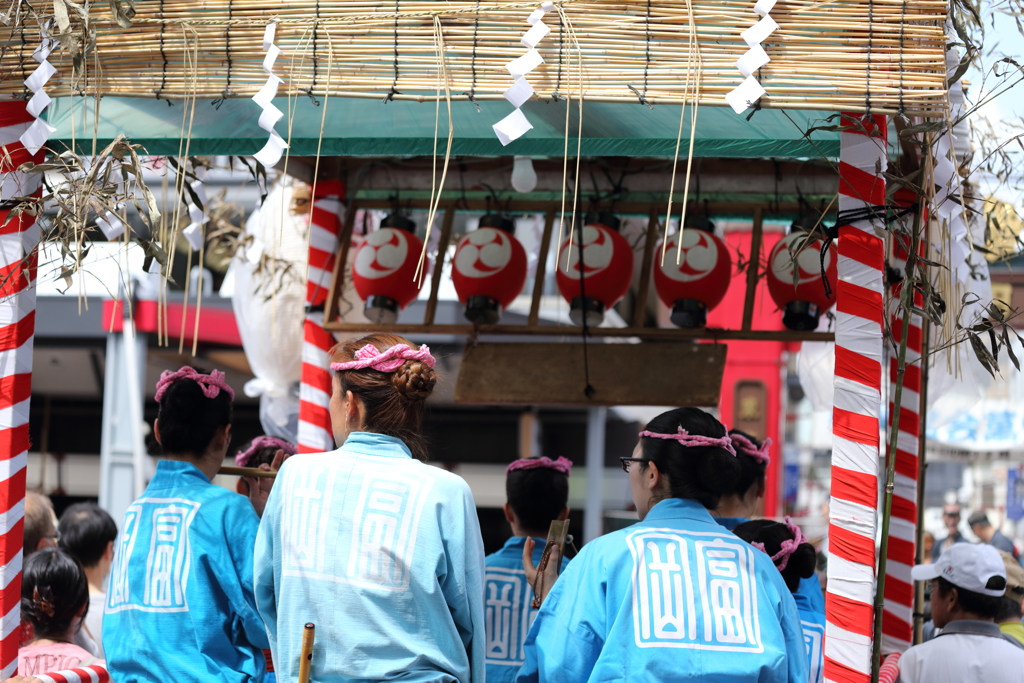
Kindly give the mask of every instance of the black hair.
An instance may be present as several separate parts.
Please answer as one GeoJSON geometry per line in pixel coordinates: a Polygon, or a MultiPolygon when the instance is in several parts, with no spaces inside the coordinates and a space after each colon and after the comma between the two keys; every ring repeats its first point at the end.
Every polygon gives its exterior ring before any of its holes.
{"type": "MultiPolygon", "coordinates": [[[[277,452],[281,448],[277,445],[269,445],[258,449],[252,453],[244,466],[257,469],[262,464],[272,465],[277,452]]],[[[242,453],[250,448],[252,444],[252,440],[239,449],[238,453],[242,453]]],[[[243,477],[240,481],[246,492],[249,492],[249,485],[243,477]]]]}
{"type": "MultiPolygon", "coordinates": [[[[673,439],[642,437],[640,442],[643,460],[653,462],[668,480],[670,497],[696,500],[708,509],[717,509],[721,496],[733,490],[740,475],[740,467],[735,456],[718,446],[686,446],[673,439]]],[[[711,415],[697,408],[679,408],[661,414],[648,423],[644,430],[660,434],[676,434],[680,427],[690,434],[718,438],[726,436],[726,431],[723,425],[711,415]]],[[[647,469],[645,463],[639,463],[642,469],[647,469]]]]}
{"type": "MultiPolygon", "coordinates": [[[[959,587],[940,576],[936,578],[938,583],[937,590],[939,597],[945,597],[954,587],[958,593],[958,601],[961,608],[966,612],[974,614],[984,619],[994,619],[1001,606],[1001,601],[1004,596],[990,596],[967,590],[959,587]]],[[[989,580],[995,579],[1003,577],[994,576],[989,580]]],[[[999,589],[999,587],[993,585],[993,589],[999,589]]],[[[1005,578],[1002,585],[1005,587],[1005,578]]]]}
{"type": "MultiPolygon", "coordinates": [[[[734,488],[726,493],[733,494],[743,497],[754,485],[764,485],[766,475],[767,463],[761,462],[736,447],[736,459],[740,466],[741,473],[734,488]]],[[[730,435],[737,434],[750,440],[757,449],[761,447],[761,442],[743,431],[734,429],[729,431],[730,435]]]]}
{"type": "MultiPolygon", "coordinates": [[[[770,520],[761,519],[745,522],[735,527],[733,533],[744,541],[762,543],[765,551],[770,557],[780,553],[782,542],[793,540],[794,534],[785,524],[770,520]]],[[[789,557],[785,569],[779,570],[791,593],[797,591],[801,579],[809,578],[815,573],[817,562],[817,554],[812,544],[806,542],[800,544],[789,557]]],[[[781,557],[776,564],[783,562],[781,557]]]]}
{"type": "MultiPolygon", "coordinates": [[[[232,422],[232,398],[223,389],[213,398],[207,398],[196,381],[188,378],[181,378],[172,383],[165,391],[159,403],[158,421],[162,452],[178,455],[191,455],[198,460],[203,456],[218,430],[232,422]]],[[[196,368],[197,373],[205,374],[204,370],[196,368]]]]}
{"type": "Polygon", "coordinates": [[[83,622],[88,609],[89,599],[88,584],[83,568],[73,556],[57,548],[46,548],[31,555],[25,562],[23,570],[21,612],[33,626],[36,638],[65,635],[80,612],[83,622]]]}
{"type": "Polygon", "coordinates": [[[1022,620],[1022,604],[1011,598],[1004,595],[1000,600],[998,610],[994,618],[997,623],[1015,620],[1019,622],[1022,620]]]}
{"type": "Polygon", "coordinates": [[[506,490],[507,500],[524,530],[546,537],[550,522],[557,519],[567,504],[569,488],[567,476],[555,469],[539,468],[514,470],[506,476],[506,490]]]}
{"type": "MultiPolygon", "coordinates": [[[[282,449],[278,444],[265,446],[254,451],[250,456],[245,465],[246,467],[257,468],[262,464],[272,465],[274,457],[276,456],[277,451],[282,449]]],[[[251,447],[253,441],[250,441],[237,451],[242,453],[251,447]]]]}
{"type": "Polygon", "coordinates": [[[105,510],[92,503],[77,503],[67,508],[61,517],[58,526],[59,538],[58,545],[61,549],[75,557],[84,567],[94,567],[99,563],[109,543],[115,541],[117,534],[117,526],[113,519],[105,510]]]}

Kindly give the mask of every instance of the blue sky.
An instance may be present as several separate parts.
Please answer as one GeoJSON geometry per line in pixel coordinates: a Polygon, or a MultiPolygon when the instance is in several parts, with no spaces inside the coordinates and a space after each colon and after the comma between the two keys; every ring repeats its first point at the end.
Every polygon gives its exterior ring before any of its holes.
{"type": "MultiPolygon", "coordinates": [[[[972,122],[976,127],[983,126],[984,119],[989,121],[1002,141],[1024,132],[1024,83],[1019,83],[978,110],[972,117],[972,122]]],[[[985,52],[990,54],[983,58],[983,64],[988,70],[1000,57],[1007,56],[1024,65],[1024,39],[1011,17],[990,11],[984,19],[986,24],[984,43],[985,52]]],[[[977,102],[999,87],[999,81],[989,73],[988,78],[980,69],[972,68],[964,78],[970,82],[968,89],[968,101],[977,102]]],[[[1017,188],[1000,188],[996,193],[999,198],[1017,205],[1019,212],[1024,208],[1024,195],[1018,189],[1024,185],[1024,167],[1016,183],[1017,188]]],[[[1014,146],[1016,156],[1022,156],[1020,147],[1014,146]]],[[[1006,4],[1006,0],[997,0],[1001,6],[1006,4]]],[[[983,178],[978,178],[984,188],[983,178]]]]}

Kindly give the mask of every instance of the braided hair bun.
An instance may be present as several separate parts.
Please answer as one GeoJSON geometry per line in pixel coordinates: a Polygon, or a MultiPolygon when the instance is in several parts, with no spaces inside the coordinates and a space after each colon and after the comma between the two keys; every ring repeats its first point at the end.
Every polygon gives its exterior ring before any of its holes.
{"type": "Polygon", "coordinates": [[[391,374],[391,382],[403,400],[410,402],[422,401],[428,398],[436,385],[437,377],[433,368],[420,361],[407,361],[398,370],[391,374]]]}
{"type": "MultiPolygon", "coordinates": [[[[746,522],[736,526],[732,533],[748,543],[756,542],[763,544],[766,554],[773,556],[780,552],[783,542],[793,540],[794,534],[786,525],[772,520],[761,519],[746,522]]],[[[785,567],[779,571],[791,592],[795,592],[799,586],[800,580],[811,577],[816,571],[817,552],[810,542],[802,542],[789,556],[785,567]]],[[[777,568],[781,560],[775,562],[777,568]]]]}
{"type": "MultiPolygon", "coordinates": [[[[362,427],[364,431],[379,433],[400,439],[410,450],[414,457],[423,461],[428,460],[428,448],[422,425],[427,406],[426,401],[437,383],[438,375],[425,361],[409,357],[393,371],[384,372],[370,367],[334,371],[342,392],[350,391],[361,400],[365,408],[362,427]]],[[[376,333],[337,344],[331,351],[331,363],[346,363],[356,359],[357,353],[369,344],[382,354],[394,346],[405,345],[414,350],[420,350],[419,346],[401,336],[385,333],[376,333]]]]}

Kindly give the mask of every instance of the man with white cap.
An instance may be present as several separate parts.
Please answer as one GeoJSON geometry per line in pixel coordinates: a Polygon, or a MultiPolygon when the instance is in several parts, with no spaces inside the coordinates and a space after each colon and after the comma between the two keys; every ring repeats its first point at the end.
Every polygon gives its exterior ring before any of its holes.
{"type": "Polygon", "coordinates": [[[914,566],[911,576],[918,581],[932,580],[932,612],[934,623],[943,632],[931,640],[908,649],[900,661],[900,683],[1019,683],[1024,680],[1024,651],[1004,639],[999,627],[994,621],[1007,585],[1005,568],[999,553],[990,545],[954,544],[943,552],[936,563],[914,566]]]}

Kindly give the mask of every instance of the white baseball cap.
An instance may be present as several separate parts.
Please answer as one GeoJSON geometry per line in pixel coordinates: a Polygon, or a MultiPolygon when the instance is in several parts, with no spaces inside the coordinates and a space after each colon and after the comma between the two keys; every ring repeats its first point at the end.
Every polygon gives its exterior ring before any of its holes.
{"type": "Polygon", "coordinates": [[[1002,558],[994,547],[984,544],[957,543],[944,551],[936,563],[918,565],[912,568],[912,578],[920,582],[941,577],[958,588],[993,597],[1002,596],[1006,589],[1006,572],[1002,558]]]}

